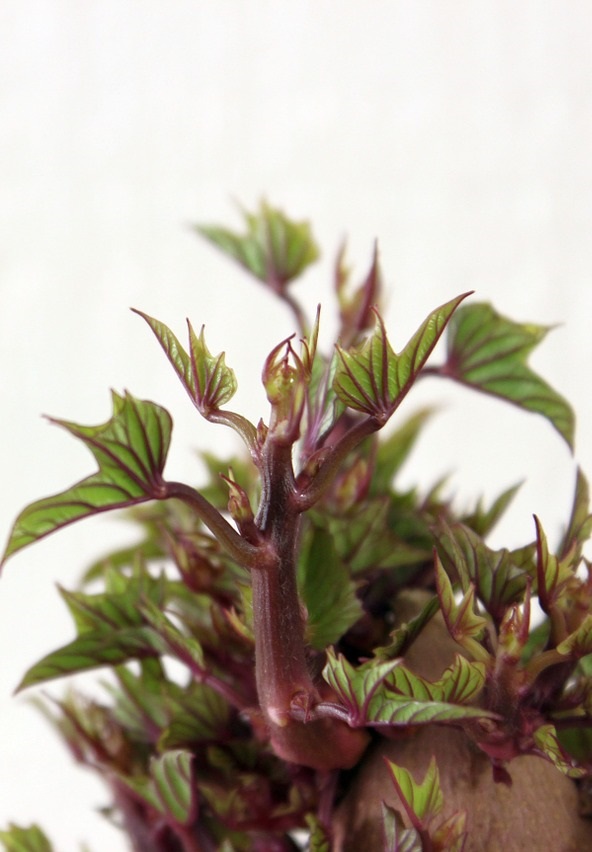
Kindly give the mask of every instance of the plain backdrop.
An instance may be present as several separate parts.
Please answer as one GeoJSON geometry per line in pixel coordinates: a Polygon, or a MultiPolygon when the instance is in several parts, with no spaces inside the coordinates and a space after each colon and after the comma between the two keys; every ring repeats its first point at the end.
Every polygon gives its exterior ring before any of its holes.
{"type": "MultiPolygon", "coordinates": [[[[336,250],[345,236],[356,277],[364,275],[377,237],[389,299],[386,314],[391,342],[399,349],[432,308],[468,288],[513,319],[557,326],[533,356],[532,364],[572,401],[579,417],[575,458],[544,420],[432,379],[406,400],[407,414],[434,398],[441,405],[401,477],[424,488],[449,473],[448,492],[463,508],[524,478],[525,485],[491,541],[512,546],[532,540],[534,512],[540,516],[553,544],[568,513],[577,463],[592,475],[592,403],[590,389],[592,297],[592,7],[588,2],[443,0],[274,2],[231,0],[1,0],[0,16],[0,536],[5,537],[16,514],[26,503],[65,488],[95,469],[85,448],[40,417],[44,413],[90,425],[110,417],[110,387],[160,402],[171,410],[176,421],[168,473],[199,483],[199,448],[234,451],[233,434],[200,421],[146,326],[127,309],[135,305],[183,333],[185,316],[205,326],[212,351],[224,350],[240,381],[235,407],[252,418],[267,415],[259,380],[261,362],[271,347],[293,330],[291,316],[239,270],[191,233],[195,221],[240,225],[236,202],[253,208],[263,196],[297,218],[310,218],[324,254],[295,288],[310,310],[326,305],[325,343],[331,338],[331,273],[336,250]]],[[[86,564],[115,544],[132,540],[134,532],[114,517],[104,516],[74,526],[13,558],[0,582],[0,824],[40,822],[61,852],[77,851],[84,840],[94,852],[125,850],[124,839],[95,812],[108,801],[100,783],[75,765],[26,698],[11,695],[26,667],[74,636],[55,584],[72,587],[86,564]]],[[[59,696],[65,685],[58,682],[46,691],[59,696]]]]}

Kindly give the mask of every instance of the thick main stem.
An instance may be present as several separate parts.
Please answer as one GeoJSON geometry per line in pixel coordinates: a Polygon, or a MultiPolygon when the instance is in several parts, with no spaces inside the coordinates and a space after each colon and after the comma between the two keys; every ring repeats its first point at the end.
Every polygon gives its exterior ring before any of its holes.
{"type": "Polygon", "coordinates": [[[343,722],[327,718],[307,720],[307,708],[313,709],[321,698],[308,669],[305,650],[305,627],[296,582],[296,558],[300,524],[300,514],[297,508],[290,445],[272,440],[267,441],[263,456],[263,485],[260,509],[256,521],[262,537],[275,557],[251,572],[252,580],[257,686],[260,706],[268,726],[271,743],[277,755],[286,760],[321,770],[350,767],[358,760],[367,743],[366,732],[351,729],[343,722]],[[304,712],[304,718],[296,719],[295,707],[304,712]]]}
{"type": "Polygon", "coordinates": [[[271,565],[252,571],[252,583],[255,630],[257,685],[260,703],[269,719],[281,727],[288,724],[290,705],[296,696],[314,695],[314,688],[307,668],[304,647],[304,627],[296,581],[296,554],[300,517],[293,506],[294,482],[290,447],[269,441],[265,454],[261,503],[256,523],[276,557],[271,565]]]}

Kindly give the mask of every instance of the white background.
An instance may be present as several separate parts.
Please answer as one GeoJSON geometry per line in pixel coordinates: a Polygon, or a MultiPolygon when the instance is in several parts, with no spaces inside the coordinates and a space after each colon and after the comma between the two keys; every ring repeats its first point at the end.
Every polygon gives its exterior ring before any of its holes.
{"type": "MultiPolygon", "coordinates": [[[[295,217],[310,217],[323,250],[322,260],[295,288],[311,309],[321,300],[326,306],[325,339],[330,339],[331,265],[340,240],[349,235],[350,259],[361,277],[377,237],[389,296],[387,316],[391,342],[399,349],[430,309],[468,288],[516,320],[559,325],[536,352],[532,363],[573,402],[578,414],[577,459],[592,476],[592,406],[589,377],[592,306],[592,8],[588,2],[466,2],[454,0],[272,2],[229,0],[63,0],[2,0],[0,7],[0,534],[4,536],[24,503],[63,489],[94,470],[85,448],[41,419],[41,412],[91,425],[110,417],[109,387],[156,400],[172,410],[176,422],[168,473],[199,481],[196,448],[235,449],[231,434],[199,420],[148,330],[127,308],[137,306],[184,333],[184,317],[205,325],[212,351],[224,348],[241,384],[235,407],[255,419],[266,412],[258,381],[262,359],[273,345],[293,330],[290,315],[189,230],[192,221],[239,224],[233,200],[253,207],[263,195],[295,217]]],[[[85,838],[93,851],[125,849],[122,838],[92,811],[106,801],[100,782],[72,765],[61,744],[23,698],[10,695],[27,666],[74,635],[54,584],[73,586],[83,567],[112,544],[131,539],[134,531],[106,516],[70,528],[13,558],[0,580],[0,824],[40,822],[62,852],[77,850],[85,838]]],[[[449,489],[461,507],[526,477],[527,481],[492,542],[516,545],[531,539],[535,511],[555,542],[569,506],[576,462],[544,420],[430,379],[406,404],[408,412],[434,396],[445,406],[427,430],[403,478],[426,486],[451,471],[449,489]]]]}

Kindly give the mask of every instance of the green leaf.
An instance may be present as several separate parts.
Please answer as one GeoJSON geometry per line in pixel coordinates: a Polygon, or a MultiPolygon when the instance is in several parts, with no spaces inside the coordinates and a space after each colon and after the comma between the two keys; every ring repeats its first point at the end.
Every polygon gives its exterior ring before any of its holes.
{"type": "Polygon", "coordinates": [[[310,813],[306,815],[306,823],[310,832],[309,837],[309,844],[307,848],[307,852],[331,852],[331,844],[329,836],[323,827],[319,819],[315,814],[310,813]]]}
{"type": "Polygon", "coordinates": [[[536,749],[554,765],[563,774],[573,778],[581,778],[589,774],[589,770],[583,767],[579,767],[570,757],[561,745],[554,725],[549,724],[540,726],[533,734],[536,749]]]}
{"type": "Polygon", "coordinates": [[[423,852],[423,845],[420,834],[413,828],[404,828],[401,824],[401,819],[397,812],[382,802],[382,816],[384,843],[384,852],[423,852]]]}
{"type": "Polygon", "coordinates": [[[73,641],[44,657],[27,671],[16,691],[67,675],[78,673],[105,666],[115,666],[133,659],[141,659],[145,657],[156,656],[161,652],[161,644],[157,635],[149,627],[141,626],[109,631],[102,629],[85,632],[73,641]]]}
{"type": "Polygon", "coordinates": [[[449,574],[458,576],[463,590],[466,594],[472,584],[475,588],[476,594],[496,623],[500,623],[509,605],[522,601],[529,578],[528,574],[515,566],[510,552],[505,549],[494,551],[487,546],[478,533],[461,523],[447,524],[442,520],[435,529],[439,554],[449,574]]]}
{"type": "Polygon", "coordinates": [[[163,472],[170,441],[172,421],[167,411],[151,402],[139,400],[127,393],[123,397],[113,392],[113,417],[104,424],[92,428],[64,421],[53,420],[87,445],[98,463],[99,471],[63,492],[30,504],[16,519],[4,554],[3,561],[20,549],[77,520],[111,509],[132,505],[163,496],[163,472]]]}
{"type": "Polygon", "coordinates": [[[381,422],[388,420],[407,393],[425,364],[454,312],[464,298],[469,294],[465,293],[439,307],[429,315],[401,352],[397,355],[391,347],[380,315],[376,311],[376,328],[361,346],[346,350],[336,346],[340,361],[335,374],[333,388],[344,404],[353,409],[377,418],[381,422]]]}
{"type": "Polygon", "coordinates": [[[222,227],[201,225],[196,227],[196,231],[237,262],[244,268],[262,282],[270,285],[273,289],[280,290],[293,279],[302,274],[306,267],[318,259],[319,254],[308,222],[296,222],[289,219],[279,210],[271,207],[266,202],[262,202],[258,212],[253,214],[243,211],[246,233],[239,234],[222,227]]]}
{"type": "Polygon", "coordinates": [[[439,772],[433,755],[422,782],[417,782],[406,768],[400,766],[389,760],[385,762],[398,795],[414,828],[421,832],[426,830],[430,822],[443,810],[443,797],[440,786],[439,772]]]}
{"type": "Polygon", "coordinates": [[[313,526],[301,551],[298,569],[299,590],[307,611],[307,640],[314,648],[321,650],[338,641],[341,637],[362,615],[362,606],[356,595],[355,586],[336,550],[333,538],[326,530],[313,526]]]}
{"type": "Polygon", "coordinates": [[[487,627],[487,620],[475,612],[475,587],[471,584],[458,602],[456,601],[452,585],[438,555],[436,555],[435,566],[435,573],[437,589],[444,621],[451,637],[462,646],[482,660],[486,652],[477,641],[483,634],[487,627]]]}
{"type": "Polygon", "coordinates": [[[484,392],[504,399],[526,410],[546,416],[572,449],[574,437],[574,415],[570,405],[527,366],[527,359],[533,349],[547,334],[549,328],[530,324],[518,324],[500,315],[488,304],[471,304],[458,311],[449,326],[447,361],[442,373],[484,392]]]}
{"type": "Polygon", "coordinates": [[[592,614],[588,613],[576,630],[571,633],[561,642],[557,645],[556,650],[559,654],[568,656],[572,659],[576,659],[592,653],[592,614]]]}
{"type": "Polygon", "coordinates": [[[35,824],[25,828],[10,823],[6,831],[0,831],[0,841],[3,845],[5,852],[52,852],[53,848],[43,831],[35,824]]]}
{"type": "Polygon", "coordinates": [[[430,681],[418,675],[403,665],[397,666],[388,676],[386,681],[387,685],[402,696],[415,698],[422,700],[449,702],[455,704],[464,704],[474,700],[484,687],[486,678],[486,667],[484,663],[468,661],[465,657],[457,654],[452,664],[445,669],[440,679],[436,681],[430,681]]]}
{"type": "Polygon", "coordinates": [[[148,777],[138,778],[120,775],[118,779],[154,810],[163,816],[171,826],[189,826],[195,818],[197,810],[197,795],[193,780],[192,766],[193,756],[191,752],[183,750],[169,751],[158,757],[151,757],[148,777]]]}
{"type": "Polygon", "coordinates": [[[570,555],[561,560],[549,551],[546,535],[538,518],[535,516],[537,552],[537,591],[541,607],[547,615],[553,609],[560,600],[569,594],[570,582],[574,579],[575,573],[570,555]]]}
{"type": "MultiPolygon", "coordinates": [[[[123,577],[124,585],[120,590],[109,590],[94,595],[60,589],[60,594],[65,601],[75,622],[79,634],[95,630],[112,631],[120,628],[140,626],[144,621],[138,606],[140,602],[146,599],[162,606],[165,596],[165,575],[154,578],[144,571],[140,571],[134,577],[123,577]]],[[[121,575],[117,575],[121,580],[121,575]]]]}
{"type": "Polygon", "coordinates": [[[470,514],[462,518],[462,522],[473,530],[478,535],[484,537],[491,531],[502,516],[518,491],[521,486],[520,482],[501,493],[487,509],[480,499],[474,511],[470,514]]]}
{"type": "Polygon", "coordinates": [[[192,401],[201,414],[207,419],[233,397],[237,388],[237,384],[234,372],[225,365],[225,352],[213,357],[206,344],[203,325],[198,337],[191,324],[187,321],[189,337],[189,352],[185,351],[177,338],[165,324],[137,310],[133,311],[143,317],[152,330],[192,401]]]}
{"type": "Polygon", "coordinates": [[[229,706],[220,695],[207,685],[192,681],[190,686],[178,697],[169,722],[158,743],[160,749],[172,749],[182,747],[189,747],[209,742],[219,742],[228,736],[230,717],[229,706]]]}
{"type": "Polygon", "coordinates": [[[494,717],[494,715],[479,708],[453,704],[446,702],[412,698],[398,694],[391,688],[390,679],[399,661],[378,662],[371,661],[355,668],[341,654],[336,655],[330,648],[327,652],[327,663],[322,674],[348,712],[348,722],[352,727],[390,725],[414,725],[432,723],[448,723],[470,718],[494,717]]]}
{"type": "Polygon", "coordinates": [[[182,633],[168,617],[154,604],[147,600],[140,605],[141,613],[159,637],[164,652],[176,657],[183,662],[195,673],[202,672],[205,664],[204,652],[199,642],[195,639],[182,633]]]}

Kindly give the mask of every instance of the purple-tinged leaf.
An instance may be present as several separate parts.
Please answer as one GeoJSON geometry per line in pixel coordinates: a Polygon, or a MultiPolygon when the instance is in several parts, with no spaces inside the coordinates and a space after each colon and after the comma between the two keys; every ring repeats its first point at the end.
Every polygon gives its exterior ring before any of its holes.
{"type": "Polygon", "coordinates": [[[237,384],[234,371],[225,365],[225,352],[213,357],[205,342],[203,325],[198,337],[188,320],[189,352],[185,351],[174,333],[163,323],[140,311],[133,310],[148,323],[195,406],[207,420],[235,395],[237,384]]]}
{"type": "Polygon", "coordinates": [[[103,629],[85,632],[71,642],[59,649],[47,655],[29,669],[18,686],[16,691],[67,675],[75,674],[104,666],[116,666],[133,659],[139,659],[159,655],[161,651],[161,643],[158,636],[148,627],[141,626],[109,631],[103,629]]]}
{"type": "Polygon", "coordinates": [[[139,606],[143,616],[160,639],[163,650],[183,662],[195,673],[199,673],[203,671],[205,663],[204,652],[199,642],[194,638],[185,634],[164,614],[160,608],[150,601],[146,600],[139,606]]]}
{"type": "Polygon", "coordinates": [[[468,838],[468,833],[466,829],[467,819],[467,812],[463,810],[453,814],[438,826],[432,833],[432,839],[435,849],[442,850],[442,852],[463,852],[468,838]]]}
{"type": "Polygon", "coordinates": [[[111,590],[96,594],[88,594],[60,589],[60,593],[72,615],[79,635],[94,630],[112,631],[120,628],[140,626],[144,621],[137,604],[146,599],[151,600],[161,607],[165,597],[165,580],[164,575],[154,578],[142,570],[132,577],[114,575],[124,582],[122,588],[111,590]]]}
{"type": "Polygon", "coordinates": [[[383,848],[384,852],[423,852],[423,845],[420,834],[413,828],[406,828],[402,825],[402,821],[398,813],[383,802],[382,805],[382,820],[384,843],[383,848]]]}
{"type": "Polygon", "coordinates": [[[436,681],[430,681],[414,673],[404,665],[398,665],[388,676],[384,683],[396,693],[402,696],[414,698],[421,700],[447,702],[454,704],[464,704],[474,700],[485,686],[486,672],[485,663],[471,662],[461,655],[456,655],[453,663],[445,669],[440,679],[436,681]]]}
{"type": "Polygon", "coordinates": [[[406,768],[400,766],[389,760],[385,761],[397,793],[412,825],[419,832],[427,831],[429,825],[435,817],[439,815],[443,807],[443,797],[440,786],[439,773],[435,758],[432,758],[422,782],[417,782],[406,768]]]}
{"type": "Polygon", "coordinates": [[[342,247],[337,258],[335,270],[335,287],[338,301],[341,324],[339,338],[345,346],[356,343],[361,333],[372,328],[373,322],[372,308],[378,304],[381,290],[381,277],[378,260],[378,248],[375,244],[370,269],[363,283],[352,293],[348,293],[349,271],[345,264],[345,246],[342,247]]]}
{"type": "Polygon", "coordinates": [[[556,650],[559,654],[567,656],[571,659],[578,659],[588,654],[592,653],[592,614],[587,614],[582,621],[578,628],[570,634],[561,642],[557,645],[556,650]]]}
{"type": "Polygon", "coordinates": [[[75,521],[107,510],[128,506],[164,496],[164,485],[162,475],[170,441],[172,422],[167,411],[154,403],[139,400],[128,394],[122,397],[113,391],[113,417],[104,424],[94,427],[81,426],[67,421],[51,420],[83,441],[91,451],[99,466],[99,471],[63,492],[35,502],[26,507],[16,519],[4,554],[3,561],[22,548],[75,521]]]}
{"type": "Polygon", "coordinates": [[[536,567],[537,591],[541,607],[547,615],[568,592],[570,583],[575,579],[575,569],[570,555],[561,560],[549,551],[546,535],[538,518],[535,516],[537,552],[537,563],[536,567]]]}
{"type": "Polygon", "coordinates": [[[10,822],[7,831],[0,831],[0,843],[3,844],[5,852],[52,852],[53,848],[43,831],[35,824],[25,828],[10,822]]]}
{"type": "Polygon", "coordinates": [[[518,324],[500,315],[488,304],[471,304],[458,311],[449,326],[447,362],[440,372],[481,391],[501,398],[529,411],[541,414],[547,418],[572,449],[574,436],[574,414],[568,403],[528,367],[527,360],[534,347],[547,335],[549,328],[530,324],[518,324]]]}
{"type": "Polygon", "coordinates": [[[485,662],[489,656],[478,640],[484,633],[488,624],[487,619],[477,614],[475,610],[475,587],[471,584],[461,599],[457,603],[453,590],[452,585],[438,555],[436,553],[435,564],[435,572],[436,584],[443,617],[450,636],[476,658],[485,662]]]}
{"type": "Polygon", "coordinates": [[[196,226],[196,231],[237,262],[255,277],[277,291],[282,291],[289,282],[303,273],[306,267],[318,259],[319,254],[308,221],[296,222],[289,219],[279,210],[262,201],[259,211],[254,214],[243,211],[246,228],[246,234],[239,234],[218,226],[196,226]]]}
{"type": "Polygon", "coordinates": [[[536,748],[541,755],[549,760],[563,774],[573,778],[582,778],[589,774],[589,768],[578,766],[576,761],[571,758],[562,746],[558,738],[555,726],[551,724],[547,724],[539,727],[534,733],[534,740],[536,748]]]}
{"type": "Polygon", "coordinates": [[[140,777],[118,776],[119,780],[141,800],[147,804],[157,813],[161,815],[170,826],[189,826],[194,820],[197,813],[197,794],[193,779],[192,765],[193,753],[183,750],[172,750],[150,760],[149,777],[140,777]]]}
{"type": "Polygon", "coordinates": [[[435,528],[439,554],[449,574],[458,576],[462,588],[465,593],[474,585],[477,596],[496,623],[501,621],[508,606],[522,600],[529,578],[529,574],[515,566],[511,553],[505,549],[495,551],[489,548],[478,534],[464,524],[456,523],[449,525],[442,521],[435,528]]]}
{"type": "Polygon", "coordinates": [[[348,351],[338,346],[337,350],[340,361],[335,374],[333,386],[340,400],[349,407],[375,418],[383,424],[392,415],[413,384],[443,332],[454,312],[464,298],[469,294],[465,293],[437,308],[429,315],[399,354],[395,353],[387,338],[385,327],[380,315],[376,312],[376,326],[373,332],[362,345],[348,351]]]}
{"type": "Polygon", "coordinates": [[[439,701],[411,698],[395,693],[388,683],[399,661],[379,662],[373,661],[354,667],[341,654],[336,655],[330,648],[327,653],[327,662],[322,675],[332,688],[346,713],[348,722],[352,727],[415,725],[431,723],[452,723],[467,719],[491,717],[496,715],[479,708],[439,701]]]}

